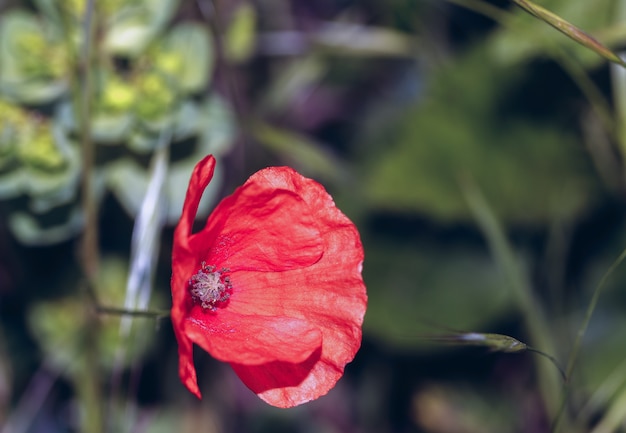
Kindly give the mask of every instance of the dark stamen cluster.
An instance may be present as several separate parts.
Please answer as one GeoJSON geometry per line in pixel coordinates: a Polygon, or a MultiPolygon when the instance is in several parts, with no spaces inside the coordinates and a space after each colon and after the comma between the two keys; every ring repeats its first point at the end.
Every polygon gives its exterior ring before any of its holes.
{"type": "Polygon", "coordinates": [[[223,275],[229,270],[225,267],[217,271],[215,266],[207,265],[203,262],[200,270],[189,279],[189,285],[191,294],[194,301],[200,304],[203,308],[211,311],[215,311],[219,305],[225,303],[230,298],[230,294],[232,287],[230,277],[223,275]]]}

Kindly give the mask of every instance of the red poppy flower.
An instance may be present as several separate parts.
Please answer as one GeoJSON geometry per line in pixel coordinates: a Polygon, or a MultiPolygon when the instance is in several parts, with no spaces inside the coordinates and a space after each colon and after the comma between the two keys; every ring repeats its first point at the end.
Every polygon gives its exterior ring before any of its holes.
{"type": "Polygon", "coordinates": [[[191,177],[180,222],[175,230],[172,265],[172,321],[179,348],[179,374],[182,381],[191,392],[200,397],[193,360],[193,342],[217,359],[229,363],[244,383],[269,404],[280,407],[291,407],[317,398],[327,393],[342,376],[345,365],[353,359],[361,343],[361,328],[367,301],[361,270],[364,255],[358,232],[349,219],[336,208],[332,199],[320,184],[304,177],[288,167],[271,167],[259,171],[216,207],[201,231],[192,234],[192,227],[202,193],[211,180],[215,165],[215,159],[209,155],[197,164],[191,177]]]}

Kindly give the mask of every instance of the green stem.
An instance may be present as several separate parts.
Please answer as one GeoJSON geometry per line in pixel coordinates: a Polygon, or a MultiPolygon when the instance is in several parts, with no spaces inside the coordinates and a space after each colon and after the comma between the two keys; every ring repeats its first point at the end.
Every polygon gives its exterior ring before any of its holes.
{"type": "MultiPolygon", "coordinates": [[[[612,138],[618,136],[614,131],[615,123],[612,116],[610,105],[599,89],[580,65],[571,59],[571,58],[559,44],[553,44],[550,48],[555,59],[564,70],[566,71],[583,94],[588,100],[604,126],[612,138]]],[[[451,3],[460,6],[492,19],[503,27],[510,26],[510,20],[507,20],[511,13],[485,3],[479,0],[445,0],[451,3]]],[[[615,98],[618,104],[621,99],[625,99],[625,96],[620,97],[616,93],[615,98]]],[[[624,103],[624,119],[626,119],[626,100],[624,103]]],[[[624,155],[626,155],[626,145],[624,143],[624,155]]],[[[625,138],[623,141],[626,143],[626,131],[624,134],[625,138]]],[[[626,16],[626,7],[624,13],[626,16]]]]}
{"type": "Polygon", "coordinates": [[[605,273],[595,288],[588,306],[582,323],[579,329],[571,351],[569,357],[565,373],[568,379],[563,392],[562,402],[553,424],[552,433],[557,433],[561,430],[562,416],[566,406],[570,391],[571,382],[571,378],[577,362],[579,353],[582,346],[582,341],[596,307],[603,287],[609,277],[615,270],[626,258],[626,248],[622,252],[605,273]]]}
{"type": "Polygon", "coordinates": [[[511,13],[498,7],[492,5],[482,0],[445,0],[448,2],[454,4],[458,6],[463,7],[474,12],[490,18],[496,22],[502,24],[505,22],[505,18],[509,15],[511,15],[511,13]]]}
{"type": "MultiPolygon", "coordinates": [[[[503,228],[478,188],[470,178],[464,178],[461,186],[468,204],[489,245],[492,255],[504,273],[516,299],[524,320],[525,327],[535,347],[545,353],[555,353],[555,344],[549,331],[551,327],[548,323],[544,313],[533,293],[532,288],[520,266],[512,248],[507,239],[503,228]]],[[[549,368],[543,363],[537,363],[539,382],[547,411],[553,417],[558,411],[558,403],[561,399],[561,381],[553,368],[549,368]]]]}
{"type": "Polygon", "coordinates": [[[548,24],[578,43],[594,51],[601,56],[610,61],[625,67],[626,63],[618,56],[594,38],[577,27],[550,11],[529,0],[511,0],[516,4],[530,14],[548,24]]]}
{"type": "MultiPolygon", "coordinates": [[[[611,76],[615,109],[616,128],[617,142],[622,156],[622,160],[626,158],[626,72],[623,68],[611,67],[611,76]]],[[[615,7],[614,19],[616,23],[624,23],[626,19],[626,1],[618,0],[615,7]]]]}
{"type": "Polygon", "coordinates": [[[170,316],[170,310],[131,310],[123,308],[102,306],[98,305],[96,308],[96,312],[100,314],[123,316],[150,318],[158,319],[166,318],[170,316]]]}
{"type": "MultiPolygon", "coordinates": [[[[79,86],[79,95],[75,99],[77,108],[74,113],[79,119],[80,140],[82,148],[83,161],[82,184],[82,197],[85,227],[82,243],[82,258],[83,270],[90,282],[94,280],[97,274],[99,261],[98,238],[98,210],[93,183],[94,173],[95,147],[91,137],[91,126],[90,122],[92,90],[92,83],[91,64],[93,32],[93,16],[94,0],[89,0],[86,6],[84,21],[84,43],[78,64],[79,86]]],[[[93,284],[89,284],[88,288],[93,288],[93,284]]]]}
{"type": "Polygon", "coordinates": [[[609,103],[599,88],[590,77],[581,64],[567,54],[564,48],[560,46],[553,46],[552,51],[556,61],[572,79],[584,96],[589,102],[602,123],[603,126],[614,139],[615,123],[611,112],[611,108],[609,103]]]}
{"type": "MultiPolygon", "coordinates": [[[[85,227],[82,240],[80,260],[84,276],[87,280],[87,291],[92,291],[90,298],[95,298],[95,285],[99,264],[98,231],[98,206],[93,185],[95,158],[95,147],[91,137],[91,100],[93,96],[92,85],[92,52],[95,28],[94,21],[95,0],[90,0],[86,2],[83,20],[83,42],[78,56],[77,73],[77,82],[74,88],[75,114],[79,120],[79,133],[83,156],[82,189],[82,205],[85,221],[85,227]]],[[[85,361],[78,371],[74,381],[84,410],[81,417],[82,431],[86,433],[104,433],[104,417],[102,407],[98,346],[100,327],[98,316],[93,314],[90,310],[86,310],[86,337],[84,341],[85,361]]]]}
{"type": "Polygon", "coordinates": [[[582,340],[586,332],[603,287],[610,276],[626,257],[626,249],[622,251],[622,252],[606,272],[595,288],[591,299],[586,311],[585,316],[579,330],[568,360],[566,371],[568,377],[571,377],[576,364],[582,343],[582,340]]]}

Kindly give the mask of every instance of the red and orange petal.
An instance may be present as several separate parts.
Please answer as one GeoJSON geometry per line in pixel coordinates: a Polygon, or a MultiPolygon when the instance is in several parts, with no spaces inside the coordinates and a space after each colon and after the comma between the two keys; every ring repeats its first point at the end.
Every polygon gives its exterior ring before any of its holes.
{"type": "Polygon", "coordinates": [[[270,404],[281,407],[291,407],[316,398],[328,392],[342,375],[344,366],[353,359],[361,343],[361,328],[367,300],[361,273],[363,251],[357,229],[335,206],[333,201],[321,185],[286,167],[269,168],[257,172],[241,187],[219,204],[200,232],[191,235],[191,228],[202,192],[210,182],[215,162],[210,155],[197,165],[191,179],[180,224],[175,231],[172,285],[173,299],[172,318],[179,347],[181,381],[195,394],[199,396],[193,363],[191,342],[196,343],[216,358],[229,363],[247,386],[270,404]],[[218,268],[228,268],[232,291],[228,304],[212,313],[193,303],[188,292],[188,280],[201,266],[202,261],[218,268]]]}

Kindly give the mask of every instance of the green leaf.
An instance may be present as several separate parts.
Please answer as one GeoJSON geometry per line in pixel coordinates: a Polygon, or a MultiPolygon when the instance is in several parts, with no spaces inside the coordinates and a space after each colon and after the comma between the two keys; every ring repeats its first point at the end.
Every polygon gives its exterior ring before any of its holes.
{"type": "MultiPolygon", "coordinates": [[[[190,154],[171,163],[164,187],[163,199],[167,201],[166,224],[174,224],[179,220],[186,191],[190,176],[196,163],[207,154],[212,154],[218,158],[229,150],[234,143],[235,131],[234,118],[230,109],[222,99],[215,95],[198,105],[190,102],[182,105],[176,116],[176,120],[172,127],[174,134],[171,152],[176,155],[178,146],[182,146],[180,141],[195,138],[194,146],[190,154]]],[[[126,158],[110,165],[106,172],[109,187],[128,213],[133,216],[137,213],[147,189],[149,181],[147,170],[130,158],[126,158]]],[[[223,175],[219,163],[212,181],[203,196],[198,215],[206,215],[215,201],[220,190],[223,175]]],[[[159,137],[148,134],[136,135],[133,149],[137,151],[153,149],[159,137]]]]}
{"type": "Polygon", "coordinates": [[[143,127],[154,133],[158,133],[173,123],[174,113],[180,101],[180,96],[169,79],[160,73],[154,71],[137,77],[135,83],[137,91],[137,101],[134,107],[134,112],[143,127]]]}
{"type": "MultiPolygon", "coordinates": [[[[83,299],[73,296],[52,301],[36,303],[30,310],[28,316],[28,323],[35,338],[54,366],[70,377],[76,373],[75,369],[88,360],[83,349],[85,343],[86,305],[83,299]]],[[[127,261],[124,257],[105,256],[101,262],[97,293],[101,303],[106,306],[123,306],[127,274],[127,261]]],[[[117,350],[124,340],[120,335],[120,317],[108,316],[99,319],[100,326],[97,343],[99,367],[109,370],[120,361],[117,350]]],[[[146,320],[140,320],[132,327],[131,344],[125,344],[127,352],[121,366],[128,365],[145,353],[155,339],[154,324],[146,320]]]]}
{"type": "Polygon", "coordinates": [[[58,97],[67,90],[67,76],[69,72],[70,63],[61,36],[53,31],[46,21],[38,19],[34,16],[26,12],[15,10],[3,14],[0,18],[0,92],[7,96],[29,104],[38,104],[48,102],[58,97]]]}
{"type": "Polygon", "coordinates": [[[446,222],[472,221],[459,188],[461,179],[468,174],[475,180],[500,219],[508,223],[542,224],[557,218],[575,218],[591,206],[598,194],[598,185],[582,144],[571,131],[556,128],[516,113],[508,114],[500,108],[507,103],[501,99],[515,83],[516,71],[500,68],[484,53],[474,51],[452,64],[437,71],[428,87],[429,91],[419,102],[406,110],[399,120],[366,139],[370,144],[364,158],[363,173],[367,173],[365,191],[370,206],[397,212],[412,212],[446,222]]]}
{"type": "Polygon", "coordinates": [[[214,50],[211,38],[205,27],[197,24],[187,23],[176,25],[166,36],[162,43],[158,45],[158,48],[154,56],[154,64],[157,69],[175,80],[177,88],[184,93],[193,93],[200,92],[206,87],[213,69],[214,61],[214,50]]]}
{"type": "Polygon", "coordinates": [[[262,144],[288,161],[309,176],[322,177],[332,180],[336,180],[343,172],[338,161],[328,152],[310,138],[298,133],[271,126],[268,124],[259,123],[253,126],[253,132],[256,139],[262,144]]]}
{"type": "Polygon", "coordinates": [[[368,312],[365,319],[364,330],[369,336],[393,346],[416,348],[428,343],[423,336],[432,333],[432,322],[456,329],[481,329],[493,321],[504,318],[514,307],[513,297],[504,280],[486,252],[459,245],[453,248],[443,249],[429,243],[418,244],[408,240],[396,242],[365,238],[364,244],[368,253],[363,273],[368,285],[368,312]]]}
{"type": "Polygon", "coordinates": [[[140,55],[157,37],[164,29],[174,14],[178,5],[178,0],[139,0],[137,1],[127,1],[125,5],[115,10],[110,17],[103,43],[103,48],[111,54],[133,57],[140,55]]]}
{"type": "Polygon", "coordinates": [[[79,152],[75,145],[68,140],[59,124],[52,125],[39,119],[28,119],[25,114],[24,131],[19,130],[15,144],[14,169],[0,173],[0,199],[23,197],[27,200],[16,201],[7,213],[9,227],[20,242],[29,245],[48,245],[63,241],[75,235],[82,227],[82,216],[76,202],[79,184],[81,162],[79,152]]]}
{"type": "MultiPolygon", "coordinates": [[[[30,118],[25,115],[24,120],[16,125],[16,134],[14,144],[16,161],[19,165],[15,169],[0,175],[0,198],[7,198],[25,194],[32,197],[36,197],[48,203],[67,202],[69,197],[73,197],[76,191],[80,173],[80,154],[75,145],[68,140],[60,125],[38,118],[30,118]]],[[[51,203],[43,208],[53,207],[51,203]]]]}
{"type": "MultiPolygon", "coordinates": [[[[130,159],[126,159],[112,164],[107,171],[107,184],[129,215],[133,216],[137,214],[148,187],[149,181],[149,174],[145,168],[130,159]]],[[[195,155],[185,160],[172,164],[169,170],[163,193],[163,199],[166,204],[165,223],[173,226],[180,218],[185,194],[193,168],[201,155],[195,155]]],[[[214,204],[222,184],[223,174],[218,164],[211,183],[203,194],[203,199],[199,208],[198,215],[207,215],[214,204]]]]}
{"type": "Polygon", "coordinates": [[[224,43],[225,54],[229,60],[236,62],[243,62],[249,59],[253,53],[256,41],[256,11],[250,3],[246,2],[239,5],[235,12],[230,24],[226,32],[224,43]]]}
{"type": "MultiPolygon", "coordinates": [[[[232,147],[237,134],[237,126],[234,112],[232,107],[226,101],[216,94],[212,94],[202,103],[197,121],[197,129],[199,130],[198,141],[198,152],[205,155],[211,153],[215,155],[221,155],[227,153],[232,147]]],[[[182,119],[178,119],[177,125],[183,125],[182,119]]],[[[180,131],[175,131],[176,134],[180,134],[180,131]]]]}
{"type": "MultiPolygon", "coordinates": [[[[92,139],[100,144],[119,144],[124,142],[129,135],[136,122],[134,108],[138,98],[136,87],[109,71],[99,71],[95,75],[100,77],[99,86],[92,109],[90,126],[92,139]]],[[[57,121],[68,131],[77,134],[79,130],[77,118],[71,101],[66,101],[58,105],[57,112],[57,121]]]]}
{"type": "Polygon", "coordinates": [[[28,120],[25,112],[19,107],[4,100],[0,99],[0,177],[3,172],[13,170],[18,163],[17,144],[20,139],[21,132],[28,120]]]}
{"type": "Polygon", "coordinates": [[[67,240],[79,234],[83,227],[83,216],[78,206],[63,209],[62,221],[57,223],[59,217],[57,209],[49,214],[37,215],[18,211],[9,215],[8,222],[9,228],[18,241],[24,245],[37,246],[53,245],[67,240]],[[54,224],[49,221],[54,219],[54,224]]]}

